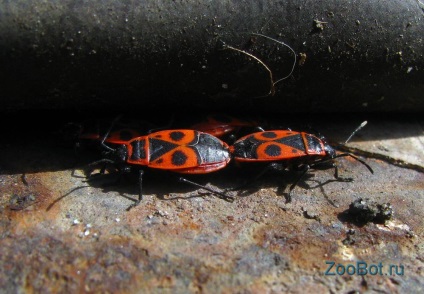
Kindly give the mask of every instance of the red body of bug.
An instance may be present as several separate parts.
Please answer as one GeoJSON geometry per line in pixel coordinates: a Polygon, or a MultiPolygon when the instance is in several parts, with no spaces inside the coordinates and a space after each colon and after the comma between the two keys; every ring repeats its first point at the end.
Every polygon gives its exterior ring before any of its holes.
{"type": "Polygon", "coordinates": [[[237,140],[231,148],[235,161],[284,161],[288,163],[294,161],[305,163],[314,163],[318,157],[321,161],[323,158],[335,156],[335,151],[323,138],[319,138],[314,135],[303,132],[298,132],[287,130],[275,130],[271,131],[257,132],[243,137],[237,140]]]}
{"type": "MultiPolygon", "coordinates": [[[[230,148],[233,157],[236,162],[266,162],[270,163],[260,175],[270,168],[290,168],[304,171],[298,179],[290,188],[289,198],[292,191],[300,180],[307,172],[311,167],[315,167],[321,164],[332,162],[334,158],[349,156],[364,164],[372,174],[374,172],[369,165],[352,154],[346,153],[336,154],[336,151],[327,142],[325,138],[304,132],[299,132],[288,130],[270,130],[272,131],[257,132],[243,137],[236,141],[230,148]]],[[[337,166],[333,163],[332,165],[335,169],[335,178],[339,179],[337,166]]],[[[359,128],[355,130],[349,138],[358,130],[366,123],[363,123],[359,128]]]]}
{"type": "MultiPolygon", "coordinates": [[[[121,171],[128,171],[130,166],[146,166],[150,168],[159,169],[185,174],[204,174],[217,171],[225,167],[231,160],[229,146],[224,142],[212,135],[194,130],[179,129],[154,132],[145,136],[136,137],[118,144],[117,148],[113,148],[105,144],[106,139],[108,134],[106,134],[101,142],[101,144],[109,155],[109,158],[98,161],[92,164],[103,163],[111,163],[117,165],[121,171]]],[[[215,191],[207,187],[180,177],[179,181],[207,190],[229,201],[234,201],[233,197],[228,196],[223,193],[215,191]]],[[[128,209],[138,204],[142,199],[142,178],[143,172],[141,168],[139,171],[139,198],[137,202],[129,207],[128,209]]],[[[113,140],[112,145],[117,144],[118,140],[113,140]]]]}
{"type": "Polygon", "coordinates": [[[222,137],[229,134],[236,132],[244,127],[248,127],[253,128],[258,127],[258,123],[254,121],[243,120],[236,118],[223,114],[213,114],[207,116],[205,121],[192,125],[191,128],[200,131],[213,135],[217,137],[222,137]]]}
{"type": "MultiPolygon", "coordinates": [[[[137,137],[121,143],[120,147],[117,148],[117,155],[121,162],[125,162],[129,164],[147,166],[151,168],[163,169],[188,174],[202,174],[216,171],[224,167],[229,163],[230,159],[229,147],[226,143],[209,134],[192,130],[180,129],[182,130],[166,130],[153,133],[146,136],[137,137]]],[[[116,139],[113,143],[117,143],[116,139]]]]}

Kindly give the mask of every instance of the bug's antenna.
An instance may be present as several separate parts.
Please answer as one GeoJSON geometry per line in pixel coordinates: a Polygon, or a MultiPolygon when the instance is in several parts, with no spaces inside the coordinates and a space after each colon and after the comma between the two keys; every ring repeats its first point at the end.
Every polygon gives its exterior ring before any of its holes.
{"type": "Polygon", "coordinates": [[[106,139],[110,133],[112,129],[116,123],[122,117],[122,113],[121,115],[118,115],[112,122],[109,128],[103,137],[100,143],[101,145],[101,146],[110,151],[115,152],[116,150],[108,146],[104,143],[106,139]]]}
{"type": "Polygon", "coordinates": [[[367,122],[368,121],[365,121],[361,123],[350,135],[342,145],[346,145],[355,134],[365,126],[366,126],[367,122]]]}

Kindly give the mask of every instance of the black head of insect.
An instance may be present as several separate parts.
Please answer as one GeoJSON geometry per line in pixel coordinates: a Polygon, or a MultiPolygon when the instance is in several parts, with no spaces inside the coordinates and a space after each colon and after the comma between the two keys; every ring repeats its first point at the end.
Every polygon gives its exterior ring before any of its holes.
{"type": "Polygon", "coordinates": [[[126,145],[125,144],[121,144],[116,150],[115,148],[114,156],[116,161],[121,162],[125,162],[127,160],[128,156],[128,149],[126,145]]]}
{"type": "Polygon", "coordinates": [[[118,148],[113,148],[105,144],[105,140],[109,135],[113,127],[116,123],[121,117],[122,116],[117,116],[119,117],[115,118],[110,127],[104,135],[101,140],[100,144],[103,149],[104,149],[103,154],[103,155],[116,162],[117,163],[121,163],[126,162],[126,161],[128,157],[128,147],[124,144],[119,144],[118,148]]]}
{"type": "Polygon", "coordinates": [[[125,144],[115,144],[116,147],[114,148],[108,145],[102,140],[100,144],[101,148],[103,148],[103,150],[102,154],[104,157],[113,161],[116,163],[124,163],[127,161],[128,157],[128,146],[125,144]]]}
{"type": "Polygon", "coordinates": [[[329,144],[327,140],[324,136],[321,136],[319,137],[322,142],[324,146],[324,150],[326,154],[325,157],[328,158],[335,158],[336,154],[336,150],[329,144]]]}

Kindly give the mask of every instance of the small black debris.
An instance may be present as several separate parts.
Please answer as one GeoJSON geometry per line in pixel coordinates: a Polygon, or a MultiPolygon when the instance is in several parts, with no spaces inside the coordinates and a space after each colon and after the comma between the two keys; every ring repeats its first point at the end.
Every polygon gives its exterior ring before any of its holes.
{"type": "Polygon", "coordinates": [[[367,198],[363,199],[364,198],[359,198],[350,204],[348,212],[349,216],[353,218],[357,223],[365,224],[371,222],[382,224],[389,220],[393,217],[394,212],[391,204],[389,203],[380,204],[374,201],[367,198]]]}

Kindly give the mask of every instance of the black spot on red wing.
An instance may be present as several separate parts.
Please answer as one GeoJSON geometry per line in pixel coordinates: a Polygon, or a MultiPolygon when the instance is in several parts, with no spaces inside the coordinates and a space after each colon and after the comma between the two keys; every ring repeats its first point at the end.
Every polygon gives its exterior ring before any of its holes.
{"type": "Polygon", "coordinates": [[[281,150],[280,146],[273,144],[269,144],[265,149],[265,153],[269,156],[273,157],[277,157],[277,156],[281,155],[281,150]]]}
{"type": "Polygon", "coordinates": [[[188,159],[188,156],[183,152],[178,150],[174,152],[171,157],[171,161],[173,165],[178,166],[184,165],[188,159]]]}
{"type": "Polygon", "coordinates": [[[183,132],[179,131],[171,131],[169,135],[171,139],[175,141],[180,141],[183,137],[184,139],[185,134],[183,132]]]}
{"type": "Polygon", "coordinates": [[[262,137],[269,138],[276,138],[277,136],[278,135],[274,132],[263,132],[262,135],[262,137]]]}
{"type": "Polygon", "coordinates": [[[149,138],[149,153],[150,161],[154,161],[159,158],[166,153],[170,151],[178,146],[177,144],[166,141],[164,141],[157,139],[153,138],[149,138]]]}
{"type": "Polygon", "coordinates": [[[297,153],[299,151],[296,149],[292,149],[292,153],[297,153]]]}
{"type": "Polygon", "coordinates": [[[296,134],[294,135],[286,136],[282,138],[278,139],[275,140],[275,142],[281,143],[297,149],[301,151],[305,151],[305,148],[303,140],[301,135],[300,134],[296,134]]]}
{"type": "Polygon", "coordinates": [[[119,135],[120,139],[124,141],[127,141],[132,139],[133,137],[132,133],[129,131],[124,130],[119,133],[119,135]]]}

